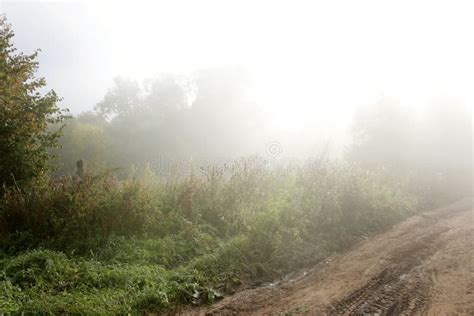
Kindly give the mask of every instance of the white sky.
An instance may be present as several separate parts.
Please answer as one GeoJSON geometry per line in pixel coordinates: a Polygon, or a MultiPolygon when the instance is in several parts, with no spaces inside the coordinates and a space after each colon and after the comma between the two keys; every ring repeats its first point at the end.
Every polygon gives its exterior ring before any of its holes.
{"type": "Polygon", "coordinates": [[[297,129],[314,123],[314,116],[321,123],[345,126],[356,106],[372,102],[382,95],[398,96],[404,104],[419,104],[430,98],[440,96],[454,97],[470,107],[474,102],[474,1],[243,1],[182,1],[95,1],[49,2],[1,1],[0,7],[7,15],[17,34],[16,42],[21,49],[29,52],[38,47],[43,49],[40,59],[41,72],[52,87],[65,97],[64,102],[76,113],[92,108],[110,86],[114,76],[121,75],[139,79],[149,77],[161,72],[192,73],[196,69],[224,65],[239,65],[251,72],[255,82],[255,96],[259,103],[277,117],[277,125],[291,129],[297,129]]]}

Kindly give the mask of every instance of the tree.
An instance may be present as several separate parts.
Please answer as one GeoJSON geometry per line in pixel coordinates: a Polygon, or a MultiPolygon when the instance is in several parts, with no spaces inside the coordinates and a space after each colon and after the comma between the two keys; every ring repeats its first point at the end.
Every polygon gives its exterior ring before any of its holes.
{"type": "Polygon", "coordinates": [[[97,105],[95,109],[96,113],[108,122],[106,131],[112,141],[114,149],[120,158],[117,162],[123,166],[129,164],[140,164],[155,159],[162,153],[169,153],[173,155],[178,155],[184,141],[183,132],[184,120],[190,105],[190,97],[193,88],[191,80],[181,76],[165,74],[147,81],[141,86],[135,81],[119,77],[115,79],[115,85],[97,105]]]}
{"type": "Polygon", "coordinates": [[[265,120],[262,112],[249,94],[251,83],[249,76],[244,69],[231,67],[204,69],[195,74],[195,78],[197,90],[196,98],[191,108],[190,119],[188,125],[190,139],[189,144],[193,145],[192,152],[200,156],[209,157],[235,157],[252,154],[258,151],[261,145],[262,135],[265,120]]]}
{"type": "Polygon", "coordinates": [[[67,118],[65,110],[61,110],[58,105],[60,99],[53,90],[42,95],[39,90],[46,86],[45,79],[34,77],[39,65],[36,59],[38,51],[30,55],[16,52],[12,42],[14,33],[4,17],[0,17],[0,156],[0,185],[9,185],[26,181],[47,171],[49,158],[48,148],[57,146],[61,128],[53,130],[47,128],[52,124],[60,124],[67,118]]]}
{"type": "Polygon", "coordinates": [[[124,116],[129,114],[140,105],[140,87],[138,83],[134,81],[120,77],[116,77],[114,80],[115,85],[113,89],[110,89],[101,102],[96,105],[95,110],[105,118],[117,116],[124,116]]]}
{"type": "Polygon", "coordinates": [[[88,112],[70,119],[64,128],[60,140],[61,148],[51,150],[58,158],[53,162],[58,175],[68,172],[72,172],[76,170],[76,162],[80,159],[84,159],[89,167],[91,163],[97,163],[101,166],[106,166],[116,160],[116,156],[112,141],[107,132],[107,122],[100,116],[94,113],[88,112]]]}
{"type": "Polygon", "coordinates": [[[349,149],[348,156],[350,160],[356,161],[371,167],[380,166],[389,167],[397,169],[404,169],[409,166],[414,154],[413,133],[413,116],[408,109],[400,105],[399,99],[394,98],[384,97],[377,103],[360,108],[355,114],[352,128],[353,140],[353,144],[349,149]]]}
{"type": "Polygon", "coordinates": [[[401,105],[397,99],[385,97],[377,103],[360,109],[354,117],[353,134],[353,143],[348,152],[348,158],[368,167],[387,167],[393,172],[406,172],[418,174],[430,182],[435,192],[451,193],[453,197],[472,194],[472,141],[473,137],[472,126],[472,111],[467,107],[451,99],[445,98],[436,98],[424,105],[410,108],[401,105]]]}

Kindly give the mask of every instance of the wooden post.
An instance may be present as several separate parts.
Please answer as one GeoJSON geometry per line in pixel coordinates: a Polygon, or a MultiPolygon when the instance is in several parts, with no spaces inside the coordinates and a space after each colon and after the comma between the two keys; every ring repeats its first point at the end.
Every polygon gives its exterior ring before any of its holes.
{"type": "Polygon", "coordinates": [[[83,178],[84,172],[84,161],[81,159],[76,162],[77,169],[76,174],[81,180],[83,178]]]}

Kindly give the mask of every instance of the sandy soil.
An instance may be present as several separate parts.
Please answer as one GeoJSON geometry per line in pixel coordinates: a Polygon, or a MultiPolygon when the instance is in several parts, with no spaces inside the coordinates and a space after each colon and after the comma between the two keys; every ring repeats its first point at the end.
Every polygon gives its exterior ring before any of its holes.
{"type": "Polygon", "coordinates": [[[188,315],[360,315],[474,315],[474,215],[471,198],[466,198],[444,208],[424,213],[410,218],[388,231],[360,243],[345,253],[333,256],[298,278],[272,286],[244,290],[226,298],[210,307],[188,310],[181,313],[188,315]]]}

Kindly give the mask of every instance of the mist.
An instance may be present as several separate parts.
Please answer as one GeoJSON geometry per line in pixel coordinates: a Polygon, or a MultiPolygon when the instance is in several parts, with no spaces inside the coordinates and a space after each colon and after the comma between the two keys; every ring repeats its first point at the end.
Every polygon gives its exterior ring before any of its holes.
{"type": "Polygon", "coordinates": [[[400,1],[396,3],[377,1],[143,1],[84,1],[0,1],[0,250],[0,313],[105,314],[235,314],[296,313],[307,314],[461,314],[474,312],[472,288],[472,233],[473,160],[474,58],[472,4],[467,1],[400,1]]]}
{"type": "MultiPolygon", "coordinates": [[[[2,1],[2,9],[16,29],[15,42],[21,50],[30,51],[40,47],[40,75],[47,76],[49,85],[63,97],[61,104],[77,116],[94,110],[114,88],[114,78],[120,78],[138,85],[141,99],[148,93],[146,84],[164,76],[174,77],[193,85],[194,91],[179,91],[187,101],[168,106],[182,107],[179,111],[198,112],[206,87],[196,87],[199,74],[216,72],[210,80],[223,81],[224,87],[211,82],[203,83],[216,93],[237,93],[236,99],[229,95],[220,100],[216,94],[210,102],[220,103],[220,112],[201,114],[199,132],[192,141],[183,136],[182,142],[204,144],[199,149],[181,148],[178,155],[206,157],[208,153],[225,157],[253,154],[264,154],[268,145],[277,142],[286,158],[299,159],[319,155],[321,150],[329,146],[332,158],[341,158],[352,141],[353,116],[359,108],[379,102],[387,97],[396,97],[400,106],[411,110],[414,118],[440,100],[448,108],[453,104],[460,104],[472,110],[471,78],[466,74],[474,71],[472,59],[473,48],[466,39],[472,23],[460,3],[448,8],[440,3],[395,6],[370,2],[354,5],[298,3],[294,5],[243,2],[236,6],[207,1],[198,4],[159,2],[153,4],[145,2],[132,6],[126,3],[96,2],[42,2],[32,3],[2,1]],[[232,125],[240,125],[240,132],[227,125],[210,127],[217,122],[225,122],[225,115],[240,115],[232,125]],[[240,142],[232,137],[245,132],[249,137],[241,135],[240,142]],[[240,114],[232,113],[232,109],[240,109],[240,114]]],[[[142,157],[137,164],[170,150],[151,144],[131,150],[142,157]]],[[[194,133],[188,123],[181,122],[183,134],[194,133]]],[[[150,129],[149,136],[154,139],[168,137],[150,129]]],[[[147,100],[149,108],[165,102],[147,100]]],[[[77,152],[78,156],[91,158],[92,154],[77,152]]],[[[159,119],[144,124],[159,125],[159,119]]]]}

